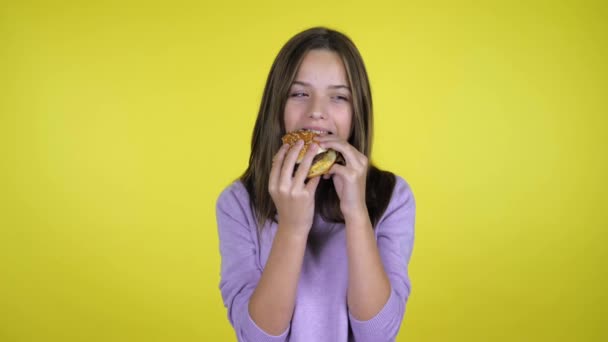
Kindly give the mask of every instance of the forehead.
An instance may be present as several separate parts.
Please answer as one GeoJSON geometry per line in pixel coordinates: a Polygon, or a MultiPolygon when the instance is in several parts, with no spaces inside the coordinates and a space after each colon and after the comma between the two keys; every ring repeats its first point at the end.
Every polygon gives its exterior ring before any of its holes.
{"type": "Polygon", "coordinates": [[[310,82],[332,82],[336,84],[346,84],[346,80],[347,80],[345,68],[341,57],[336,52],[328,50],[310,50],[304,57],[296,75],[296,80],[310,82]]]}

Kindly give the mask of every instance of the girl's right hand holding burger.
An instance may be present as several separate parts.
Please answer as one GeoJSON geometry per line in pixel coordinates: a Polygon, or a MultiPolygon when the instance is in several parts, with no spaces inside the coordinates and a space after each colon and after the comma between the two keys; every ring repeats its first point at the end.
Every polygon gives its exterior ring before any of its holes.
{"type": "Polygon", "coordinates": [[[306,182],[307,175],[317,150],[319,146],[312,143],[306,152],[305,156],[294,175],[294,170],[298,156],[305,143],[301,139],[290,149],[288,144],[283,144],[273,159],[273,163],[269,178],[269,192],[277,210],[279,225],[282,229],[289,229],[289,232],[294,234],[299,237],[307,237],[312,225],[314,215],[315,193],[320,177],[315,177],[310,179],[306,182]]]}

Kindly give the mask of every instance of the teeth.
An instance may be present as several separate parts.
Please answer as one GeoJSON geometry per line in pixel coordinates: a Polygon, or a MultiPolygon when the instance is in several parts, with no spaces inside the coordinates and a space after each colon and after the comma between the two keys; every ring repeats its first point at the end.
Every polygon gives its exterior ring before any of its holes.
{"type": "Polygon", "coordinates": [[[309,131],[310,131],[317,134],[332,134],[328,131],[326,131],[316,130],[310,129],[309,131]]]}

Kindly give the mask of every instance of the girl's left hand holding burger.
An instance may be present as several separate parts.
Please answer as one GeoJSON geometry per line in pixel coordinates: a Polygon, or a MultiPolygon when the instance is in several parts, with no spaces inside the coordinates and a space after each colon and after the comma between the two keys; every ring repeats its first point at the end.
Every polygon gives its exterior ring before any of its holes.
{"type": "Polygon", "coordinates": [[[365,193],[367,172],[369,163],[367,157],[347,142],[334,135],[325,135],[314,138],[321,147],[326,149],[330,148],[341,153],[345,161],[345,165],[335,164],[324,177],[326,179],[332,176],[335,189],[340,201],[340,207],[345,219],[346,220],[359,214],[363,213],[367,214],[366,198],[365,193]]]}

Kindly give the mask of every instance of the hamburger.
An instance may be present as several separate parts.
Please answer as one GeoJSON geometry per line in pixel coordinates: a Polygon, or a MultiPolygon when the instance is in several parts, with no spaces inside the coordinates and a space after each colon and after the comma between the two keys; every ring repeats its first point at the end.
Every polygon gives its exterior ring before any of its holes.
{"type": "MultiPolygon", "coordinates": [[[[311,164],[311,166],[307,176],[307,179],[326,174],[329,170],[336,162],[343,163],[343,159],[340,153],[332,149],[326,149],[319,147],[315,156],[311,164]]],[[[304,145],[301,150],[296,161],[296,169],[303,160],[308,149],[313,142],[315,137],[319,136],[323,132],[312,130],[303,129],[289,132],[282,137],[282,142],[291,146],[295,145],[298,140],[304,140],[304,145]]]]}

